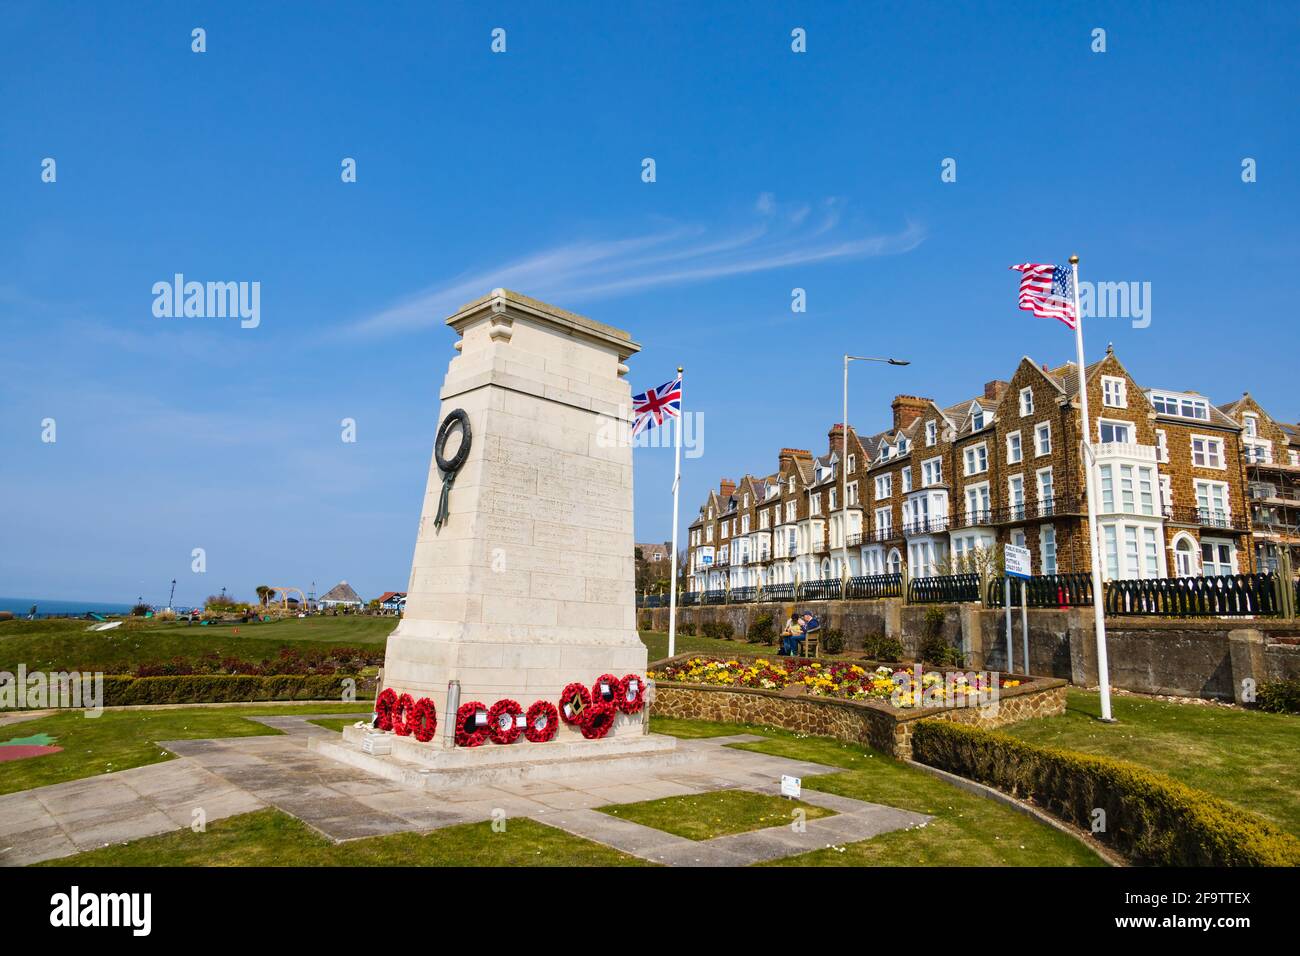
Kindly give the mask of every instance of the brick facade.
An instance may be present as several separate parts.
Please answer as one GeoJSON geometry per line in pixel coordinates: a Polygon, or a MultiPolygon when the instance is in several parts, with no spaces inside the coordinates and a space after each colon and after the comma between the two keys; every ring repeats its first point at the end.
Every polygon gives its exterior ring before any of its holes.
{"type": "MultiPolygon", "coordinates": [[[[686,587],[697,591],[839,578],[845,566],[852,575],[904,570],[913,577],[975,569],[1008,542],[1029,547],[1035,574],[1090,571],[1077,368],[1073,362],[1051,369],[1025,356],[1008,380],[991,380],[973,397],[946,407],[922,396],[898,395],[891,404],[890,428],[866,437],[837,425],[829,429],[826,454],[783,448],[773,474],[725,482],[708,499],[690,528],[686,587]],[[847,508],[842,500],[845,465],[849,489],[847,508]],[[750,516],[741,534],[738,515],[750,516]],[[717,524],[730,520],[723,539],[717,524]]],[[[1273,450],[1266,478],[1281,476],[1281,540],[1300,544],[1295,525],[1300,506],[1300,429],[1268,417],[1249,396],[1221,409],[1196,392],[1143,387],[1110,349],[1086,370],[1091,439],[1097,458],[1096,491],[1103,576],[1125,578],[1254,571],[1258,564],[1250,517],[1261,513],[1250,488],[1262,484],[1257,446],[1273,450]],[[1247,414],[1258,435],[1243,439],[1247,414]]]]}

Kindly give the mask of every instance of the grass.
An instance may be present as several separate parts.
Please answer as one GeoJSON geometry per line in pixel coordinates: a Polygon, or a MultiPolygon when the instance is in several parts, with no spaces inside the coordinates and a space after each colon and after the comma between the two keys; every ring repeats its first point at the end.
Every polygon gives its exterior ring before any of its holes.
{"type": "Polygon", "coordinates": [[[256,661],[277,657],[282,647],[293,647],[302,650],[325,650],[340,646],[383,646],[397,623],[395,618],[348,615],[282,619],[265,623],[205,626],[130,618],[111,631],[89,631],[94,622],[58,619],[32,621],[14,620],[0,622],[0,670],[15,672],[21,662],[29,671],[96,670],[108,673],[130,673],[140,663],[168,661],[175,657],[193,659],[211,652],[256,661]]]}
{"type": "Polygon", "coordinates": [[[1300,718],[1292,715],[1273,714],[1212,705],[1195,705],[1124,696],[1112,697],[1112,711],[1118,723],[1100,724],[1099,694],[1071,690],[1064,716],[1032,719],[1003,729],[1007,733],[1032,743],[1132,761],[1259,814],[1300,837],[1300,763],[1295,758],[1300,749],[1300,718]]]}
{"type": "Polygon", "coordinates": [[[268,809],[225,819],[209,825],[203,834],[188,829],[99,849],[39,864],[60,867],[149,866],[292,866],[297,867],[400,866],[515,867],[522,866],[611,867],[651,865],[645,861],[528,819],[509,819],[503,832],[494,832],[489,822],[447,827],[424,834],[407,833],[360,839],[337,845],[288,814],[268,809]]]}
{"type": "Polygon", "coordinates": [[[308,721],[308,723],[314,724],[335,732],[341,733],[343,729],[354,724],[359,718],[351,717],[346,718],[321,718],[308,721]]]}
{"type": "Polygon", "coordinates": [[[652,731],[690,737],[750,733],[767,737],[765,741],[730,746],[841,768],[842,772],[802,778],[802,787],[927,814],[935,818],[924,827],[891,832],[867,841],[815,851],[765,864],[787,866],[1100,866],[1105,864],[1079,841],[991,800],[957,788],[922,771],[868,749],[827,738],[805,737],[783,730],[757,726],[651,718],[652,731]]]}
{"type": "Polygon", "coordinates": [[[796,800],[739,790],[723,790],[695,795],[686,795],[597,808],[600,812],[692,840],[701,841],[720,836],[791,824],[795,810],[803,810],[806,820],[832,815],[832,811],[796,800]]]}
{"type": "Polygon", "coordinates": [[[174,759],[172,754],[161,749],[155,741],[164,740],[251,736],[279,734],[274,728],[246,719],[252,716],[282,716],[296,714],[357,713],[367,710],[368,701],[349,703],[106,711],[98,718],[86,718],[81,711],[68,711],[0,727],[0,741],[45,732],[57,738],[54,744],[63,748],[61,753],[0,763],[0,794],[113,772],[174,759]]]}

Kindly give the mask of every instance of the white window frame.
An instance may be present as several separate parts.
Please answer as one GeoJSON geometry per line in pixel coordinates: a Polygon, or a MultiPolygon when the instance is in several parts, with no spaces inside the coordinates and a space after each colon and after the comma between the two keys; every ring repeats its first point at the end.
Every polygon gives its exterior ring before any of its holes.
{"type": "Polygon", "coordinates": [[[1034,402],[1033,391],[1031,387],[1023,387],[1019,393],[1019,411],[1021,417],[1026,417],[1034,413],[1034,402]]]}
{"type": "Polygon", "coordinates": [[[1208,435],[1193,434],[1189,443],[1192,466],[1196,468],[1225,471],[1227,470],[1225,451],[1226,444],[1222,438],[1208,435]],[[1204,443],[1204,454],[1205,464],[1198,464],[1196,460],[1197,456],[1196,446],[1198,441],[1204,443]],[[1212,457],[1217,457],[1219,463],[1215,464],[1210,463],[1212,457]],[[1212,448],[1216,449],[1214,456],[1210,455],[1212,448]]]}
{"type": "Polygon", "coordinates": [[[1058,573],[1059,566],[1056,536],[1054,525],[1050,524],[1043,524],[1039,530],[1039,547],[1040,573],[1046,575],[1058,573]],[[1048,544],[1050,539],[1050,549],[1048,544]]]}
{"type": "Polygon", "coordinates": [[[963,457],[964,475],[969,476],[987,473],[989,467],[987,449],[987,442],[967,446],[963,451],[963,457]],[[983,467],[971,469],[972,459],[977,466],[979,464],[977,452],[983,452],[983,467]]]}
{"type": "Polygon", "coordinates": [[[1023,461],[1024,453],[1023,444],[1020,431],[1016,430],[1008,433],[1006,436],[1006,459],[1008,464],[1017,464],[1023,461]],[[1014,457],[1013,454],[1013,438],[1014,440],[1014,457]]]}
{"type": "Polygon", "coordinates": [[[1034,432],[1035,457],[1051,456],[1052,450],[1051,422],[1043,422],[1036,425],[1034,432]]]}
{"type": "Polygon", "coordinates": [[[879,501],[888,499],[892,497],[892,473],[876,476],[875,480],[874,496],[875,500],[879,501]]]}
{"type": "Polygon", "coordinates": [[[928,420],[925,426],[925,442],[927,447],[931,447],[936,443],[937,437],[937,422],[934,420],[928,420]]]}
{"type": "Polygon", "coordinates": [[[910,493],[914,489],[912,469],[910,465],[902,468],[900,473],[901,479],[901,487],[904,494],[910,493]]]}
{"type": "Polygon", "coordinates": [[[941,484],[943,480],[942,469],[942,456],[936,456],[922,462],[922,487],[929,487],[935,485],[941,484]]]}
{"type": "Polygon", "coordinates": [[[1098,444],[1133,444],[1136,437],[1135,423],[1126,420],[1099,418],[1097,422],[1098,444]],[[1129,437],[1122,441],[1112,438],[1109,442],[1102,437],[1102,428],[1110,425],[1112,429],[1119,427],[1126,429],[1129,437]]]}
{"type": "Polygon", "coordinates": [[[1102,390],[1102,407],[1124,409],[1128,407],[1127,403],[1126,382],[1122,377],[1114,376],[1102,376],[1101,380],[1102,390]]]}

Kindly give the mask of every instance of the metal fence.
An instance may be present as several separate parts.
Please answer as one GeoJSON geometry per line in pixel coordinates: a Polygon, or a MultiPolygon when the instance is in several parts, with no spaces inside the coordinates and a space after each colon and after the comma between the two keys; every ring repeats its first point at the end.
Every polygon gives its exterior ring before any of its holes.
{"type": "Polygon", "coordinates": [[[849,579],[845,597],[851,599],[872,599],[890,597],[902,597],[902,575],[898,573],[873,575],[853,577],[849,579]]]}
{"type": "Polygon", "coordinates": [[[803,582],[798,585],[796,600],[801,601],[835,600],[841,598],[842,581],[837,579],[825,579],[803,582]]]}
{"type": "Polygon", "coordinates": [[[793,602],[795,599],[795,587],[793,583],[783,583],[765,585],[762,590],[762,598],[766,601],[774,601],[793,602]]]}
{"type": "MultiPolygon", "coordinates": [[[[1093,596],[1091,575],[1086,573],[1035,576],[1028,579],[1012,579],[1012,606],[1022,604],[1022,589],[1029,607],[1040,608],[1057,608],[1093,605],[1093,596]]],[[[988,607],[1002,607],[1004,603],[1005,587],[1003,578],[991,578],[987,587],[985,602],[988,607]]]]}
{"type": "Polygon", "coordinates": [[[907,598],[908,603],[943,603],[980,601],[980,576],[974,573],[916,578],[911,580],[908,585],[907,598]]]}
{"type": "Polygon", "coordinates": [[[1198,616],[1275,615],[1279,613],[1276,576],[1269,574],[1239,574],[1235,575],[1196,577],[1117,580],[1107,583],[1104,604],[1106,615],[1143,615],[1185,617],[1198,616]]]}

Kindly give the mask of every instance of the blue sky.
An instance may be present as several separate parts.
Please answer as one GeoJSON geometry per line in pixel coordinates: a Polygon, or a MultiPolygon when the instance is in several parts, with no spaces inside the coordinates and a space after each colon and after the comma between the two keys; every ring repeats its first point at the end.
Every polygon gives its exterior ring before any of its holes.
{"type": "MultiPolygon", "coordinates": [[[[718,476],[770,470],[783,444],[822,450],[840,404],[839,357],[844,351],[909,357],[909,369],[856,366],[851,397],[859,429],[881,428],[899,390],[954,402],[1011,373],[1022,353],[1053,364],[1074,357],[1065,327],[1016,311],[1014,263],[1082,256],[1083,279],[1151,282],[1152,325],[1098,318],[1086,327],[1093,357],[1110,341],[1142,383],[1202,390],[1221,403],[1249,388],[1274,414],[1294,421],[1297,276],[1297,17],[1294,5],[976,4],[478,4],[10,3],[0,9],[0,449],[0,594],[161,602],[173,576],[183,604],[225,587],[246,598],[260,582],[324,589],[346,578],[366,597],[405,586],[435,427],[436,394],[455,337],[440,322],[456,305],[503,284],[630,330],[645,350],[632,361],[634,387],[664,382],[679,362],[688,368],[687,406],[705,414],[705,453],[684,472],[683,526],[718,476]],[[261,324],[153,317],[151,287],[180,271],[190,279],[261,282],[261,324]],[[206,549],[208,574],[189,573],[192,548],[206,549]],[[807,29],[807,54],[790,52],[792,28],[807,29]],[[1258,183],[1241,182],[1242,158],[1258,160],[1258,183]],[[340,182],[342,158],[357,159],[358,182],[340,182]],[[190,52],[192,28],[207,29],[207,53],[190,52]],[[807,313],[790,312],[793,287],[807,289],[807,313]],[[507,30],[507,53],[489,51],[494,27],[507,30]],[[40,182],[43,158],[57,160],[57,183],[40,182]],[[657,183],[640,181],[642,158],[656,159],[657,183]],[[1089,51],[1094,27],[1106,29],[1107,53],[1089,51]],[[342,418],[357,420],[357,442],[340,441],[342,418]],[[941,161],[957,160],[957,182],[940,182],[941,161]],[[57,442],[40,441],[45,417],[57,420],[57,442]]],[[[637,539],[669,536],[671,450],[636,452],[637,539]]]]}

